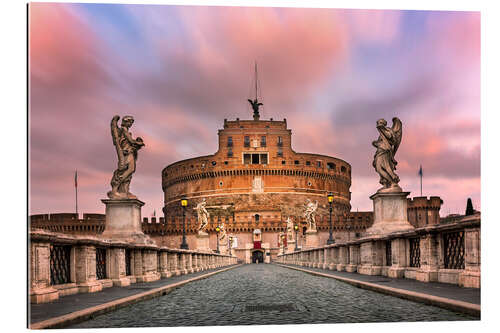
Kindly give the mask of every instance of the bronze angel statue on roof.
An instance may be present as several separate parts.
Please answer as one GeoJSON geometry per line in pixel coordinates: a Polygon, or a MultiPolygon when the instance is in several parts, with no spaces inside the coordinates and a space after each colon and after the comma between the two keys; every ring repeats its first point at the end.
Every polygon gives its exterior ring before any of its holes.
{"type": "Polygon", "coordinates": [[[260,116],[259,111],[259,107],[263,105],[263,103],[259,102],[257,98],[256,97],[253,101],[250,99],[248,99],[248,101],[251,105],[254,112],[253,115],[254,119],[258,119],[260,116]]]}
{"type": "Polygon", "coordinates": [[[398,184],[400,180],[397,174],[395,173],[397,162],[394,158],[400,144],[402,137],[402,123],[400,119],[394,116],[392,128],[387,127],[387,123],[385,119],[381,119],[377,120],[376,127],[379,132],[379,136],[377,140],[372,142],[372,145],[377,148],[373,162],[373,166],[380,177],[380,183],[384,186],[377,191],[382,192],[402,191],[398,184]]]}
{"type": "Polygon", "coordinates": [[[115,115],[111,121],[111,133],[113,141],[118,157],[118,161],[117,168],[114,172],[111,182],[112,189],[107,194],[110,199],[137,199],[136,196],[129,192],[129,188],[132,176],[136,169],[137,151],[145,145],[141,137],[137,137],[135,140],[129,130],[134,122],[134,118],[131,116],[123,116],[121,124],[120,128],[118,125],[119,115],[115,115]]]}

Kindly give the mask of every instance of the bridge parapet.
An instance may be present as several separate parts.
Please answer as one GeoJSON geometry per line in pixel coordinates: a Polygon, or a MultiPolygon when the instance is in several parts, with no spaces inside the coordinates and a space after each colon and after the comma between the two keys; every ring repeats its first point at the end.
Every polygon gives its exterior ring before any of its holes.
{"type": "Polygon", "coordinates": [[[43,303],[52,301],[66,295],[85,292],[97,292],[107,287],[116,286],[124,287],[137,282],[149,282],[172,276],[186,274],[236,264],[237,257],[208,252],[175,249],[153,245],[138,245],[90,236],[65,234],[42,230],[31,230],[29,234],[30,238],[29,263],[29,291],[31,303],[43,303]]]}
{"type": "Polygon", "coordinates": [[[398,232],[382,235],[365,237],[351,241],[343,242],[310,249],[301,250],[278,255],[277,262],[287,264],[341,271],[354,272],[367,275],[381,275],[393,278],[406,278],[426,282],[439,282],[457,284],[464,287],[480,288],[480,227],[481,217],[479,213],[461,219],[449,224],[433,225],[402,232],[398,232]]]}

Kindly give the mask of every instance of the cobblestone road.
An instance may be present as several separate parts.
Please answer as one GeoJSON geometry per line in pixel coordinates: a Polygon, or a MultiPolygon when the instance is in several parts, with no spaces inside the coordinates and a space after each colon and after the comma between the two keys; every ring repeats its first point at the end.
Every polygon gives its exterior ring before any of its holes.
{"type": "Polygon", "coordinates": [[[316,276],[274,265],[261,264],[242,266],[203,280],[192,282],[173,291],[165,296],[135,304],[68,328],[131,327],[243,325],[322,323],[396,322],[403,321],[438,321],[477,320],[476,318],[435,307],[409,301],[357,288],[334,279],[316,276]]]}

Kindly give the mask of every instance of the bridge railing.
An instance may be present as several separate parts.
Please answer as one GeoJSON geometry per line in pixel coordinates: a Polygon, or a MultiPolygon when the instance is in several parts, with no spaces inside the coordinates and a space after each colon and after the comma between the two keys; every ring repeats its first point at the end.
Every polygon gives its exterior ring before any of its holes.
{"type": "Polygon", "coordinates": [[[476,214],[452,223],[423,227],[404,232],[400,232],[379,236],[370,236],[354,240],[316,248],[306,249],[278,255],[277,262],[308,267],[332,270],[352,272],[368,275],[381,275],[396,278],[407,278],[427,282],[433,281],[456,284],[465,287],[480,288],[480,214],[476,214]]]}
{"type": "Polygon", "coordinates": [[[31,230],[30,234],[29,255],[29,291],[31,303],[39,303],[50,302],[62,296],[78,293],[97,292],[105,288],[113,286],[127,286],[132,283],[153,281],[172,276],[181,275],[236,264],[237,257],[208,252],[174,249],[152,245],[137,245],[88,236],[80,236],[65,234],[60,234],[42,230],[31,230]]]}

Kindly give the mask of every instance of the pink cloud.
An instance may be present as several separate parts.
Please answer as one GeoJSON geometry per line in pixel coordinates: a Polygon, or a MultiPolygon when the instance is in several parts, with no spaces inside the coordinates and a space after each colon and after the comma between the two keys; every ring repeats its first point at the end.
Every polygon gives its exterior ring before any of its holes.
{"type": "Polygon", "coordinates": [[[31,79],[38,80],[44,84],[37,87],[46,91],[54,88],[68,92],[74,93],[79,90],[92,89],[93,84],[102,80],[106,80],[106,75],[98,64],[96,57],[98,50],[98,39],[91,34],[83,22],[64,4],[55,4],[33,3],[30,6],[30,23],[29,56],[31,79]]]}
{"type": "Polygon", "coordinates": [[[354,11],[349,11],[348,17],[350,21],[350,28],[354,37],[357,38],[363,42],[374,43],[379,43],[386,44],[391,42],[399,36],[399,27],[401,16],[401,11],[377,10],[356,10],[354,11]]]}

